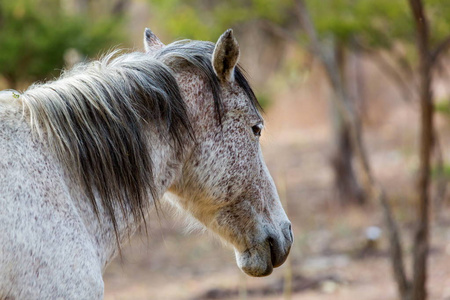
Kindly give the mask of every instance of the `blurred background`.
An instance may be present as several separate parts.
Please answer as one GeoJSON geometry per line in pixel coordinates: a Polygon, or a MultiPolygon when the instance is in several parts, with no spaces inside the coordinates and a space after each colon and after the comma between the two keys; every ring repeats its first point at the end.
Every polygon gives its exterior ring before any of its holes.
{"type": "Polygon", "coordinates": [[[236,265],[233,252],[207,233],[187,232],[184,217],[174,217],[169,206],[158,216],[151,212],[147,233],[138,233],[123,250],[123,257],[112,262],[105,273],[105,299],[405,299],[450,299],[450,220],[447,187],[450,171],[450,81],[450,5],[447,0],[186,0],[0,0],[0,89],[24,89],[32,83],[58,77],[62,69],[69,68],[78,62],[95,58],[116,47],[142,52],[143,29],[148,26],[165,44],[183,38],[215,41],[226,28],[233,28],[241,47],[241,62],[265,111],[266,127],[262,139],[263,153],[293,227],[295,241],[288,261],[267,278],[250,278],[240,272],[236,265]]]}

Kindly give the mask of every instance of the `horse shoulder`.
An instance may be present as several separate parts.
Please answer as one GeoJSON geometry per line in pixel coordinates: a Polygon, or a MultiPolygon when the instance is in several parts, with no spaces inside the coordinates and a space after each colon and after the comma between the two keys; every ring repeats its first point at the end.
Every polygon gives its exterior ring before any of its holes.
{"type": "Polygon", "coordinates": [[[0,253],[0,297],[16,299],[88,299],[103,298],[103,284],[101,266],[96,249],[80,215],[70,196],[60,167],[42,145],[33,138],[28,126],[20,117],[14,118],[9,114],[0,114],[0,205],[2,209],[0,213],[0,253]]]}

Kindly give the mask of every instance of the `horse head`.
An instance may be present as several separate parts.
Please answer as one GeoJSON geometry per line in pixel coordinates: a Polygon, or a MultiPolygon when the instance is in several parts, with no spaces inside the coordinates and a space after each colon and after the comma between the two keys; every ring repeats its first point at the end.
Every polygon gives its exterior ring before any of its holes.
{"type": "Polygon", "coordinates": [[[286,259],[293,241],[291,225],[281,205],[274,182],[270,175],[263,158],[259,141],[264,125],[264,121],[258,109],[259,105],[238,64],[240,49],[231,29],[227,30],[219,39],[216,44],[196,41],[186,41],[166,46],[147,28],[143,36],[146,52],[167,63],[174,71],[185,102],[196,139],[195,144],[189,154],[184,156],[182,171],[168,191],[175,195],[173,202],[222,239],[234,247],[238,266],[246,273],[253,276],[265,276],[270,274],[274,267],[280,266],[286,259]],[[174,61],[173,56],[184,58],[184,63],[174,61]]]}

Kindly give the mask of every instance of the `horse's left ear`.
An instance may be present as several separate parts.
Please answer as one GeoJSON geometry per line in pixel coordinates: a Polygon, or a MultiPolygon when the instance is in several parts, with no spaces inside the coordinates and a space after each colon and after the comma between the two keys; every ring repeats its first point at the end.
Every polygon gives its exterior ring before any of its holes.
{"type": "Polygon", "coordinates": [[[151,52],[159,49],[163,47],[164,47],[164,45],[160,40],[149,28],[145,28],[144,35],[144,43],[145,51],[147,52],[151,52]]]}
{"type": "Polygon", "coordinates": [[[230,82],[234,80],[234,71],[239,59],[239,54],[240,52],[238,43],[233,34],[232,29],[228,29],[225,33],[222,34],[216,44],[212,57],[212,64],[216,74],[222,82],[230,82]]]}

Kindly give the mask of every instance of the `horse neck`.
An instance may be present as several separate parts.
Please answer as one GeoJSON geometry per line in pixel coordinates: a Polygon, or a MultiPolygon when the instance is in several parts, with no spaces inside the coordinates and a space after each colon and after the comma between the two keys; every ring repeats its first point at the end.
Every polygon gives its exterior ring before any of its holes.
{"type": "MultiPolygon", "coordinates": [[[[153,173],[157,197],[156,202],[149,198],[150,206],[158,205],[164,194],[169,188],[181,175],[184,155],[177,155],[173,147],[169,144],[165,138],[160,138],[158,134],[152,134],[150,145],[152,145],[151,157],[153,164],[153,173]]],[[[97,247],[97,253],[104,269],[119,252],[114,229],[105,211],[100,206],[100,219],[96,216],[92,209],[86,209],[87,202],[82,201],[80,209],[84,216],[84,222],[90,234],[93,238],[95,247],[97,247]]],[[[135,222],[131,214],[125,216],[118,211],[117,218],[119,239],[122,245],[126,243],[142,224],[142,222],[135,222]]],[[[145,220],[149,220],[148,211],[145,220]]],[[[100,201],[96,202],[101,206],[100,201]]],[[[190,151],[190,147],[185,148],[190,151]]]]}

